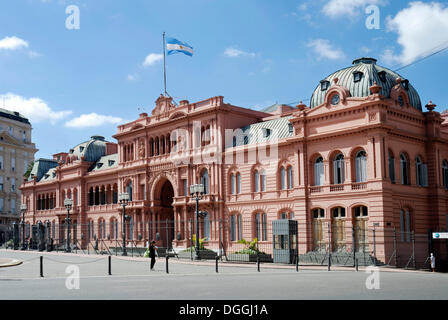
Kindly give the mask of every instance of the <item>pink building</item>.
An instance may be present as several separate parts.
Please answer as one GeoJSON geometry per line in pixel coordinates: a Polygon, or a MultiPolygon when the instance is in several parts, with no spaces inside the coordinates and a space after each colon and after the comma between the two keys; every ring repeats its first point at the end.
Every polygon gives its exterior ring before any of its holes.
{"type": "Polygon", "coordinates": [[[26,221],[29,225],[48,221],[52,224],[50,233],[54,239],[63,239],[66,213],[63,202],[67,196],[75,201],[70,214],[72,221],[72,234],[80,247],[86,247],[91,239],[100,239],[111,246],[121,244],[122,208],[118,203],[118,192],[129,192],[132,200],[125,211],[131,218],[126,228],[128,241],[143,247],[148,239],[158,239],[160,245],[179,249],[190,247],[194,230],[195,201],[188,193],[190,184],[203,183],[207,192],[200,201],[200,209],[209,213],[201,221],[200,236],[205,239],[205,247],[214,250],[224,249],[228,253],[242,249],[243,245],[237,240],[257,238],[259,247],[268,254],[274,250],[272,220],[289,219],[298,221],[298,252],[304,260],[324,256],[331,252],[335,256],[362,252],[384,263],[404,265],[415,262],[423,264],[431,249],[446,259],[446,243],[428,241],[428,232],[447,230],[448,219],[448,114],[433,112],[435,106],[430,102],[424,111],[418,94],[410,82],[392,71],[377,65],[375,59],[363,58],[354,61],[352,66],[336,72],[322,80],[313,93],[309,107],[302,103],[297,106],[275,105],[261,112],[224,103],[224,97],[215,97],[195,103],[183,100],[177,107],[170,97],[160,96],[151,115],[143,113],[135,121],[119,126],[113,143],[96,136],[65,153],[54,154],[54,160],[38,159],[29,178],[22,186],[22,202],[27,203],[26,221]]]}

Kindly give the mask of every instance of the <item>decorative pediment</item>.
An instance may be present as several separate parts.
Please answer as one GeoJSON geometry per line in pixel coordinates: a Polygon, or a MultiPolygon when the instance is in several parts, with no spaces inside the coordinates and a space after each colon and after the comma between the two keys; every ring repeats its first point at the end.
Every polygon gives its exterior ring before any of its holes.
{"type": "Polygon", "coordinates": [[[24,144],[20,142],[20,141],[15,138],[11,136],[5,131],[4,131],[0,133],[0,139],[2,142],[18,146],[22,146],[24,144]]]}
{"type": "Polygon", "coordinates": [[[152,116],[162,115],[176,108],[172,101],[173,99],[169,97],[161,95],[160,96],[156,101],[156,106],[152,112],[152,116]]]}

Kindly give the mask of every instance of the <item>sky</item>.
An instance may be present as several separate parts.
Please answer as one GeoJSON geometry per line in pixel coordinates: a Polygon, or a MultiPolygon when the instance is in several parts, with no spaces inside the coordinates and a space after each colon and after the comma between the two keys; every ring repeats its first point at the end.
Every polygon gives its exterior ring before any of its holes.
{"type": "Polygon", "coordinates": [[[101,135],[111,142],[119,124],[137,119],[140,113],[152,111],[156,99],[163,91],[163,55],[162,32],[194,47],[194,57],[179,54],[167,56],[167,92],[178,102],[184,99],[194,102],[221,95],[226,103],[259,110],[275,103],[296,104],[302,100],[307,104],[318,82],[337,70],[350,66],[354,59],[366,56],[378,59],[378,64],[395,70],[410,64],[398,72],[419,91],[423,106],[431,100],[437,105],[436,111],[448,110],[448,91],[445,86],[448,61],[448,50],[423,58],[448,46],[448,1],[362,0],[311,0],[307,1],[237,0],[132,0],[0,0],[0,107],[20,112],[30,119],[33,129],[32,138],[38,150],[35,158],[51,158],[54,153],[64,152],[95,135],[101,135]]]}

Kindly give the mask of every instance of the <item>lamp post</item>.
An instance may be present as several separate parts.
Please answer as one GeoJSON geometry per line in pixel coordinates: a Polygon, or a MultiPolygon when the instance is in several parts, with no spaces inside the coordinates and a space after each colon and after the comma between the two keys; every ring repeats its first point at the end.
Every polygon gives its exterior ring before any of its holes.
{"type": "Polygon", "coordinates": [[[21,204],[20,209],[20,210],[22,214],[22,219],[21,223],[22,227],[22,246],[21,250],[26,250],[25,237],[25,213],[27,210],[27,205],[25,204],[21,204]]]}
{"type": "Polygon", "coordinates": [[[123,251],[122,256],[127,256],[126,245],[126,228],[125,223],[126,219],[125,208],[128,204],[129,202],[129,194],[125,192],[126,193],[120,193],[118,197],[119,199],[120,204],[123,208],[122,221],[123,221],[122,226],[123,226],[122,231],[122,236],[123,240],[122,245],[122,249],[123,251]]]}
{"type": "Polygon", "coordinates": [[[70,221],[71,223],[70,214],[70,209],[71,209],[73,204],[73,200],[69,198],[66,198],[64,201],[64,205],[67,210],[66,224],[67,228],[67,232],[66,249],[65,251],[68,253],[71,252],[70,243],[70,221]]]}
{"type": "Polygon", "coordinates": [[[373,232],[373,243],[374,249],[373,247],[374,261],[374,266],[378,265],[377,264],[376,253],[376,227],[378,227],[381,225],[378,223],[374,223],[373,226],[374,227],[373,232]]]}
{"type": "Polygon", "coordinates": [[[200,260],[199,241],[199,216],[203,213],[199,211],[199,200],[201,200],[202,199],[205,192],[205,189],[203,184],[196,184],[190,186],[190,192],[191,196],[195,198],[196,202],[196,241],[195,260],[200,260]]]}

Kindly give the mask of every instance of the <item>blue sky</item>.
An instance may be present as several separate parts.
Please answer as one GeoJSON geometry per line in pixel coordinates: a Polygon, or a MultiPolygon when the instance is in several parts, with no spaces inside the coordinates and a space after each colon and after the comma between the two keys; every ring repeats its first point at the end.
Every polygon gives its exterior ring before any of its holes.
{"type": "MultiPolygon", "coordinates": [[[[275,103],[291,103],[309,99],[318,82],[336,70],[349,66],[357,57],[368,56],[377,58],[380,65],[396,69],[448,45],[448,1],[414,2],[399,0],[316,0],[312,1],[232,0],[169,0],[165,1],[135,0],[16,0],[0,2],[0,107],[17,110],[29,117],[33,127],[33,139],[39,150],[35,157],[50,157],[54,153],[64,151],[98,133],[111,140],[119,122],[136,119],[141,111],[151,112],[156,98],[163,92],[162,33],[193,45],[195,52],[193,58],[180,54],[167,56],[168,92],[177,100],[197,101],[222,94],[227,102],[244,107],[259,109],[275,103]],[[75,4],[80,11],[80,29],[66,29],[66,7],[75,4]],[[375,4],[380,15],[379,29],[367,29],[365,8],[375,4]]],[[[436,111],[448,110],[448,91],[445,87],[448,53],[445,51],[398,72],[412,83],[420,93],[423,105],[431,100],[438,105],[436,111]]]]}

